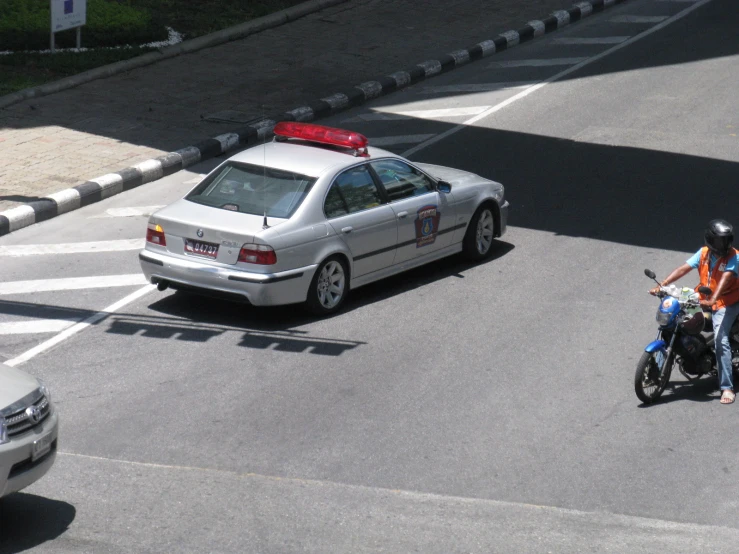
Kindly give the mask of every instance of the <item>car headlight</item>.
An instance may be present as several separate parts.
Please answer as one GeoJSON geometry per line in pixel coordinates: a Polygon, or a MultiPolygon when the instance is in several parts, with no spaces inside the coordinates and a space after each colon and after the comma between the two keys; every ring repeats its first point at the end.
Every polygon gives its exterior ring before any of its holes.
{"type": "Polygon", "coordinates": [[[0,446],[9,442],[7,431],[7,425],[6,420],[4,416],[0,415],[0,446]]]}

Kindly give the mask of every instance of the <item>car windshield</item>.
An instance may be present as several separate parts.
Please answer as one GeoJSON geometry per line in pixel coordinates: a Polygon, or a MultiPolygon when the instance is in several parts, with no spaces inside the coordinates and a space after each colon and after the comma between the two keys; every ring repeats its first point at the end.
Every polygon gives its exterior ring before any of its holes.
{"type": "Polygon", "coordinates": [[[316,179],[287,171],[241,163],[229,162],[221,167],[219,171],[209,176],[184,198],[190,201],[217,208],[249,214],[281,218],[290,218],[300,205],[316,179]]]}

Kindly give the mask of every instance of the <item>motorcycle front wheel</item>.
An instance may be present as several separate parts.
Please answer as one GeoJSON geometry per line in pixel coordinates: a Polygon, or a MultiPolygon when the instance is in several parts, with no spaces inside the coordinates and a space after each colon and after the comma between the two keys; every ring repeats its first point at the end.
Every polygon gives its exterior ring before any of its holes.
{"type": "Polygon", "coordinates": [[[660,373],[660,364],[662,363],[664,355],[661,351],[644,352],[637,364],[634,383],[636,395],[644,404],[649,404],[655,401],[660,397],[668,382],[674,357],[669,360],[664,372],[661,376],[660,373]]]}

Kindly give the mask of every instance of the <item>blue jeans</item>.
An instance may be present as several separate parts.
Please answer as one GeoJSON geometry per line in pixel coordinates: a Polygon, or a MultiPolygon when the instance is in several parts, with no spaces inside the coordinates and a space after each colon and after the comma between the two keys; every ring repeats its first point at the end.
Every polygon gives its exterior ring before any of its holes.
{"type": "Polygon", "coordinates": [[[718,367],[719,385],[721,390],[733,389],[732,362],[732,357],[729,334],[733,324],[739,314],[739,303],[714,311],[712,315],[715,342],[716,357],[718,367]]]}

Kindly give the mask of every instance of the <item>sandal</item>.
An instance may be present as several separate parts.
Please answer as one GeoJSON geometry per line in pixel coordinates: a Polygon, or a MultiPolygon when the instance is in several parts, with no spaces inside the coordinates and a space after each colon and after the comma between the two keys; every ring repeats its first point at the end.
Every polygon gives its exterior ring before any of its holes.
{"type": "Polygon", "coordinates": [[[734,403],[736,396],[734,392],[731,390],[727,389],[722,391],[722,393],[720,401],[721,404],[730,404],[734,403]]]}

